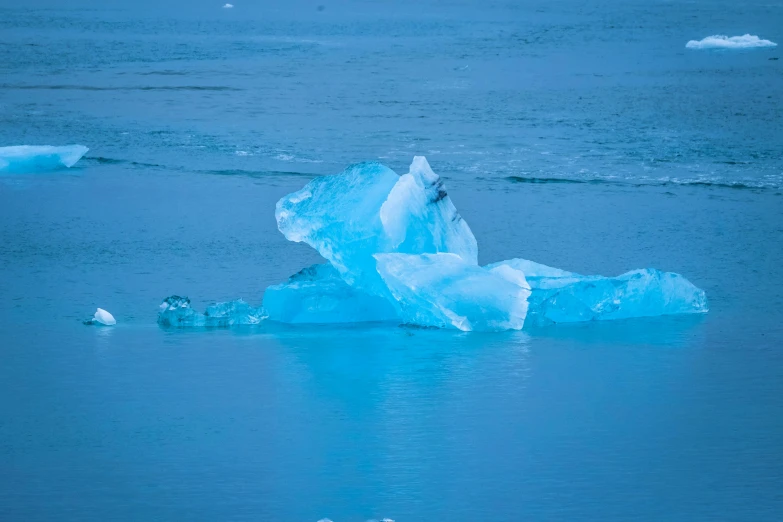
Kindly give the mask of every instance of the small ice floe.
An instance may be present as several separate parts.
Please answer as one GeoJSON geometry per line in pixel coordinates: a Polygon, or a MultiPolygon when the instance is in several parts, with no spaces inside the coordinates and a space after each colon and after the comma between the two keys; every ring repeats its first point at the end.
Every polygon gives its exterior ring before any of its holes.
{"type": "Polygon", "coordinates": [[[0,173],[29,173],[42,172],[72,167],[90,149],[81,145],[55,146],[35,146],[24,145],[16,146],[0,147],[0,173]]]}
{"type": "Polygon", "coordinates": [[[730,37],[723,35],[717,35],[709,36],[701,40],[691,40],[686,44],[686,48],[693,49],[746,49],[753,48],[776,47],[777,43],[765,39],[761,39],[755,35],[746,34],[741,36],[734,36],[730,37]]]}
{"type": "Polygon", "coordinates": [[[91,319],[84,321],[84,324],[89,325],[95,325],[112,326],[116,324],[116,321],[112,314],[105,310],[98,307],[94,315],[91,319]]]}
{"type": "Polygon", "coordinates": [[[225,9],[230,9],[234,7],[234,5],[229,3],[227,3],[223,5],[224,10],[225,9]]]}

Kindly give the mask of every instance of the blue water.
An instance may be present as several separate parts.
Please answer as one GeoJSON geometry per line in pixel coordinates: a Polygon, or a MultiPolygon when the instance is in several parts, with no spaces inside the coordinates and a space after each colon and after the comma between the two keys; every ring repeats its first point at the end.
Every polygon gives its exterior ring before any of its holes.
{"type": "Polygon", "coordinates": [[[732,52],[685,50],[685,42],[714,34],[755,34],[783,45],[783,5],[772,2],[522,2],[319,2],[256,3],[223,10],[221,2],[56,2],[0,3],[0,145],[81,143],[92,148],[75,168],[54,173],[0,176],[0,521],[204,520],[357,521],[387,517],[397,520],[778,521],[783,515],[783,274],[783,64],[781,47],[732,52]],[[425,154],[479,241],[481,264],[518,256],[580,273],[613,275],[646,266],[681,273],[708,293],[709,314],[552,327],[500,335],[372,326],[333,328],[265,326],[180,332],[156,326],[157,305],[170,293],[189,295],[196,307],[240,297],[258,306],[264,288],[319,260],[313,249],[286,241],[275,227],[274,203],[318,175],[335,174],[352,162],[376,159],[403,173],[414,154],[425,154]],[[119,320],[113,329],[83,326],[99,305],[119,320]]]}

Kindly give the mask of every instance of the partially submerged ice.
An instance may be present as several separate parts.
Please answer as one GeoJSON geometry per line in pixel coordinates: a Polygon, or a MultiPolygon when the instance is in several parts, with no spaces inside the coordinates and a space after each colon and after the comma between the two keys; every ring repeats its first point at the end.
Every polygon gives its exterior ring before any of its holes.
{"type": "Polygon", "coordinates": [[[686,313],[707,312],[706,294],[680,275],[651,269],[635,270],[614,278],[580,275],[519,258],[479,267],[477,241],[449,197],[442,180],[433,172],[424,157],[415,157],[408,173],[401,176],[379,163],[364,163],[350,166],[342,174],[318,178],[277,202],[276,215],[279,230],[291,241],[304,242],[316,249],[328,262],[305,268],[282,283],[266,288],[262,308],[253,308],[242,300],[210,306],[203,315],[191,309],[189,299],[172,295],[160,306],[159,323],[172,326],[224,326],[259,323],[264,319],[293,324],[347,323],[380,321],[472,331],[516,330],[529,326],[686,313]]]}
{"type": "Polygon", "coordinates": [[[32,173],[49,171],[64,168],[70,168],[84,156],[89,149],[81,145],[55,146],[22,146],[0,147],[0,173],[32,173]]]}
{"type": "Polygon", "coordinates": [[[159,308],[158,323],[163,326],[184,327],[224,327],[242,325],[255,325],[260,323],[265,317],[262,308],[254,308],[241,299],[223,303],[218,303],[208,306],[203,314],[191,308],[189,298],[174,295],[164,299],[159,308]]]}
{"type": "Polygon", "coordinates": [[[366,293],[347,284],[331,264],[317,264],[302,270],[289,278],[286,282],[268,287],[264,294],[263,306],[269,319],[281,322],[294,324],[305,323],[315,324],[322,323],[372,322],[397,321],[398,317],[394,304],[383,297],[366,293]]]}
{"type": "Polygon", "coordinates": [[[605,320],[707,312],[707,302],[705,293],[679,274],[651,269],[634,270],[616,277],[586,276],[558,269],[523,259],[512,259],[487,266],[491,271],[505,266],[523,272],[531,289],[528,312],[526,322],[528,326],[599,320],[605,320]]]}

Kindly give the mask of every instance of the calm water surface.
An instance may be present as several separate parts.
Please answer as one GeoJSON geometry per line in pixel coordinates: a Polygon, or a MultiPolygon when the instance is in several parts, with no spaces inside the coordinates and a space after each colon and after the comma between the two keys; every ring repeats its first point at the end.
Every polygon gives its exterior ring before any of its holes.
{"type": "Polygon", "coordinates": [[[92,149],[76,168],[58,173],[0,177],[0,521],[165,521],[363,521],[388,517],[395,520],[776,521],[783,519],[783,281],[783,63],[780,48],[734,52],[685,51],[685,42],[717,33],[754,34],[783,44],[783,6],[773,2],[483,2],[396,3],[332,2],[241,3],[224,10],[221,2],[35,2],[0,2],[0,145],[82,143],[92,149]],[[335,174],[354,161],[377,159],[404,173],[414,153],[426,155],[479,241],[481,263],[520,256],[578,272],[611,275],[646,266],[683,273],[709,295],[710,314],[557,327],[501,334],[475,334],[378,326],[293,328],[277,325],[209,331],[164,330],[154,322],[160,299],[174,293],[190,295],[196,307],[239,297],[259,305],[265,287],[320,259],[309,247],[287,242],[275,228],[274,203],[315,176],[335,174]],[[109,309],[120,322],[111,330],[82,326],[97,306],[109,309]]]}

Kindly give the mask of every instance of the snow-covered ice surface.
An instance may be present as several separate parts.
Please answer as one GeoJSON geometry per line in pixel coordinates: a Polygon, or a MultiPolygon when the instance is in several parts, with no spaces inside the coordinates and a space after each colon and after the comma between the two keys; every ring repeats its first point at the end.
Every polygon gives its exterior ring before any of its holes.
{"type": "Polygon", "coordinates": [[[89,149],[81,145],[55,146],[35,146],[23,145],[17,146],[0,147],[0,173],[30,173],[43,172],[71,167],[79,161],[89,149]]]}
{"type": "Polygon", "coordinates": [[[706,37],[701,40],[691,40],[686,44],[686,48],[693,49],[746,49],[753,48],[776,47],[777,43],[764,39],[762,39],[755,35],[746,34],[741,36],[734,36],[730,37],[723,35],[714,35],[706,37]]]}

